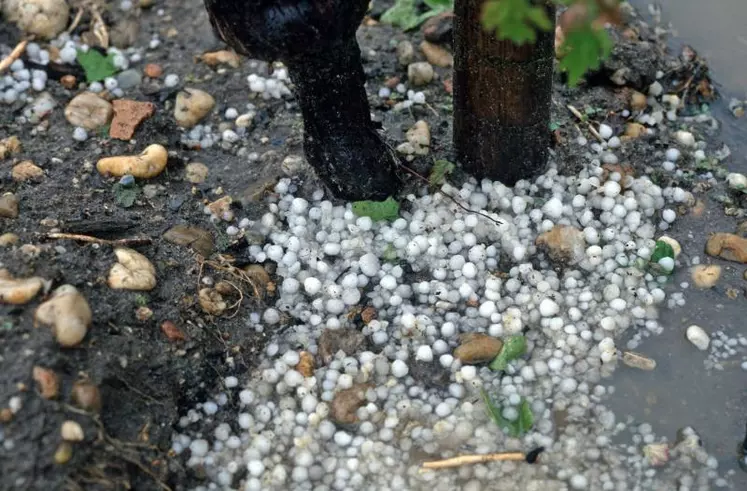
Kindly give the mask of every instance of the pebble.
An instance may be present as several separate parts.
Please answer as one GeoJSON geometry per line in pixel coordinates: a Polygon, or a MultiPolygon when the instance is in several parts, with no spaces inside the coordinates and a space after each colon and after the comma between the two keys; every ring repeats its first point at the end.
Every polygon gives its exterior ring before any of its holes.
{"type": "Polygon", "coordinates": [[[503,346],[503,342],[498,338],[479,333],[470,333],[464,335],[459,346],[453,351],[453,356],[466,364],[476,364],[485,363],[493,360],[500,352],[503,346]]]}
{"type": "Polygon", "coordinates": [[[0,198],[0,217],[9,218],[17,218],[19,213],[19,201],[17,197],[12,193],[4,193],[0,198]]]}
{"type": "Polygon", "coordinates": [[[446,68],[452,67],[454,63],[454,59],[452,54],[442,47],[424,40],[420,45],[420,48],[428,62],[435,66],[446,68]]]}
{"type": "Polygon", "coordinates": [[[415,50],[413,45],[410,41],[404,40],[399,42],[397,46],[396,53],[398,62],[402,67],[406,67],[413,63],[415,56],[415,50]]]}
{"type": "Polygon", "coordinates": [[[208,115],[215,105],[215,100],[211,95],[204,91],[192,88],[186,88],[177,94],[174,114],[177,124],[184,128],[192,128],[208,115]]]}
{"type": "Polygon", "coordinates": [[[25,0],[21,1],[8,1],[3,4],[3,12],[8,21],[16,23],[18,27],[27,33],[46,40],[53,39],[67,27],[70,14],[70,8],[65,0],[25,0]]]}
{"type": "Polygon", "coordinates": [[[11,171],[12,178],[16,181],[22,182],[39,180],[44,177],[44,171],[30,160],[26,160],[14,165],[11,171]]]}
{"type": "Polygon", "coordinates": [[[155,111],[155,104],[148,102],[142,102],[131,100],[120,99],[113,102],[114,117],[112,121],[109,133],[110,137],[115,139],[126,140],[132,139],[138,126],[145,120],[151,117],[155,111]]]}
{"type": "Polygon", "coordinates": [[[707,333],[700,327],[696,325],[692,325],[687,328],[686,335],[687,339],[695,346],[700,350],[704,351],[708,349],[710,343],[710,339],[707,333]]]}
{"type": "Polygon", "coordinates": [[[187,165],[185,169],[186,173],[185,174],[187,181],[194,184],[198,184],[203,183],[206,179],[208,175],[209,171],[208,167],[204,164],[199,162],[192,162],[187,165]]]}
{"type": "Polygon", "coordinates": [[[719,257],[726,260],[743,263],[747,263],[747,239],[735,234],[727,233],[714,233],[709,239],[706,244],[706,253],[712,256],[719,257]]]}
{"type": "Polygon", "coordinates": [[[550,258],[554,261],[570,264],[575,264],[582,260],[585,255],[586,244],[584,234],[581,230],[569,225],[555,225],[552,229],[539,235],[535,242],[536,245],[546,250],[550,258]]]}
{"type": "Polygon", "coordinates": [[[427,85],[433,80],[434,72],[432,65],[427,62],[417,62],[409,64],[408,68],[408,80],[411,86],[416,87],[427,85]]]}
{"type": "Polygon", "coordinates": [[[696,287],[706,289],[714,287],[718,282],[721,275],[722,266],[716,265],[708,265],[700,264],[692,267],[691,276],[692,280],[696,287]]]}
{"type": "Polygon", "coordinates": [[[95,130],[100,127],[107,125],[111,120],[113,116],[113,108],[112,104],[95,94],[87,91],[79,94],[72,99],[65,109],[64,114],[68,122],[74,126],[90,130],[95,130]]]}

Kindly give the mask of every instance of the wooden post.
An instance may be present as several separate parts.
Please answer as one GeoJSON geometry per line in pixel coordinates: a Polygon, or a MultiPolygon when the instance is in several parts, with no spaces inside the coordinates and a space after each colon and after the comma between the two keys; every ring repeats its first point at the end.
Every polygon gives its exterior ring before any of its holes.
{"type": "MultiPolygon", "coordinates": [[[[478,178],[486,177],[510,185],[521,179],[530,178],[542,171],[547,161],[551,135],[549,130],[554,56],[554,28],[547,32],[538,31],[536,43],[518,46],[509,41],[499,41],[494,32],[482,29],[481,18],[483,0],[455,0],[454,141],[457,158],[467,172],[478,178]]],[[[554,27],[555,15],[554,6],[548,4],[547,10],[554,27]]]]}

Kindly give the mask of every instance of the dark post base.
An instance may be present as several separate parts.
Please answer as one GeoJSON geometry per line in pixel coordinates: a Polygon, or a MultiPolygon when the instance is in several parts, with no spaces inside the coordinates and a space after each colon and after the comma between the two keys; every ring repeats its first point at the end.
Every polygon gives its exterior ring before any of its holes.
{"type": "MultiPolygon", "coordinates": [[[[483,30],[480,18],[483,0],[456,0],[454,91],[454,142],[457,158],[467,172],[478,178],[486,177],[510,185],[521,179],[529,179],[543,170],[547,160],[551,134],[549,129],[554,55],[554,29],[547,32],[538,32],[537,42],[533,45],[517,46],[510,42],[497,40],[494,32],[483,30]]],[[[554,20],[554,8],[548,6],[548,15],[554,20]]]]}

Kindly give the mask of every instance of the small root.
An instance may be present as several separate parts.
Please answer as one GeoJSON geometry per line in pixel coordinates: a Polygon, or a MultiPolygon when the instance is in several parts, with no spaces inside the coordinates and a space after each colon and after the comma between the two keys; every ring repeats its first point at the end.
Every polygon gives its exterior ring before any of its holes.
{"type": "Polygon", "coordinates": [[[43,235],[44,238],[52,240],[69,240],[115,246],[130,247],[146,245],[150,244],[152,240],[146,237],[129,238],[112,240],[99,238],[91,236],[79,234],[61,233],[50,233],[43,235]]]}

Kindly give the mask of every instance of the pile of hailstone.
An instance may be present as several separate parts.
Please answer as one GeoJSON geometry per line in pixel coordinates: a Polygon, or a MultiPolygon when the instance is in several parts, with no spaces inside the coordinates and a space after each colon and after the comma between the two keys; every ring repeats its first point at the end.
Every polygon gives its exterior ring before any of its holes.
{"type": "Polygon", "coordinates": [[[310,201],[292,195],[296,187],[287,179],[276,184],[277,200],[253,227],[269,238],[264,246],[251,246],[254,261],[274,260],[283,279],[276,305],[247,319],[250,327],[272,333],[283,319],[295,319],[266,348],[262,361],[246,381],[229,376],[224,382],[227,392],[196,406],[180,421],[181,433],[173,438],[173,451],[188,456],[187,466],[203,468],[209,482],[196,490],[375,489],[502,489],[553,490],[568,489],[623,490],[635,481],[640,489],[707,489],[716,477],[716,463],[697,443],[697,435],[674,447],[666,466],[652,467],[666,439],[656,436],[649,425],[620,423],[603,402],[612,389],[603,382],[617,362],[616,340],[624,330],[660,332],[656,306],[665,304],[664,279],[636,266],[651,255],[657,233],[673,221],[666,208],[691,201],[691,194],[680,188],[663,189],[644,177],[634,179],[614,173],[603,183],[600,162],[588,154],[590,164],[578,176],[562,177],[554,166],[534,182],[520,181],[513,189],[491,181],[467,182],[459,189],[447,184],[436,194],[407,195],[398,220],[382,223],[354,215],[350,205],[336,206],[317,191],[310,201]],[[452,355],[461,334],[476,332],[502,338],[524,332],[528,346],[526,357],[511,362],[504,376],[483,366],[463,364],[452,355]],[[318,355],[322,332],[330,330],[342,337],[351,331],[350,310],[359,305],[373,305],[378,315],[361,330],[369,343],[350,353],[340,351],[306,378],[297,369],[303,351],[318,355]],[[462,454],[534,449],[546,447],[539,464],[500,462],[419,473],[419,463],[462,454]],[[534,243],[538,236],[558,225],[570,225],[582,231],[581,253],[575,263],[558,268],[534,243]],[[508,420],[517,419],[520,400],[528,401],[535,419],[531,432],[513,439],[489,420],[479,394],[486,389],[508,420]],[[334,424],[331,411],[336,392],[360,386],[366,395],[355,414],[356,424],[334,424]],[[621,431],[632,431],[632,443],[612,443],[621,431]],[[467,212],[444,195],[448,194],[481,214],[467,212]],[[237,412],[228,409],[229,392],[236,402],[237,412]]]}

